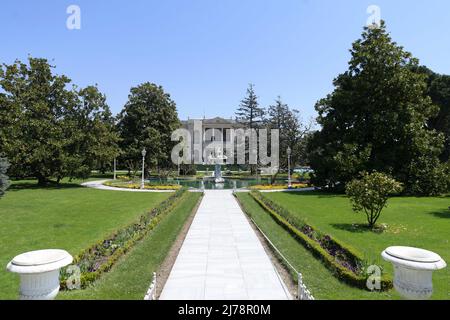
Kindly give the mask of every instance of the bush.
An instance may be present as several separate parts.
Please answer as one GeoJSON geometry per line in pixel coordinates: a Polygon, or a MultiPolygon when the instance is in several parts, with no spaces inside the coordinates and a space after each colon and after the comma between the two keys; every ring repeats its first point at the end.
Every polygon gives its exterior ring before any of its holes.
{"type": "Polygon", "coordinates": [[[9,163],[6,158],[1,158],[0,156],[0,197],[3,196],[7,188],[9,187],[10,183],[6,174],[9,167],[9,163]]]}
{"type": "MultiPolygon", "coordinates": [[[[286,184],[277,184],[271,185],[264,184],[260,185],[255,185],[250,187],[251,190],[281,190],[288,189],[288,188],[286,184]]],[[[292,188],[290,189],[300,189],[307,188],[308,186],[308,184],[300,183],[292,183],[292,188]]]]}
{"type": "Polygon", "coordinates": [[[382,210],[387,206],[387,201],[390,194],[394,193],[398,193],[402,191],[402,187],[400,183],[384,174],[376,172],[369,174],[367,172],[363,172],[360,180],[355,179],[346,185],[346,192],[349,197],[355,212],[363,212],[366,214],[368,223],[370,228],[373,228],[381,214],[382,210]]]}
{"type": "MultiPolygon", "coordinates": [[[[148,213],[141,216],[138,221],[124,228],[120,229],[105,239],[84,250],[74,258],[73,264],[79,266],[81,273],[81,289],[84,289],[98,279],[103,273],[108,272],[121,256],[128,252],[134,245],[157,226],[159,222],[177,206],[186,192],[186,189],[180,189],[148,213]]],[[[60,284],[62,290],[67,290],[67,281],[71,274],[64,267],[61,271],[60,284]]]]}
{"type": "MultiPolygon", "coordinates": [[[[109,187],[121,188],[130,189],[141,189],[141,182],[125,181],[108,181],[102,184],[109,187]]],[[[173,184],[145,184],[144,187],[145,190],[149,190],[170,191],[175,191],[181,189],[182,187],[181,185],[173,184]]]]}

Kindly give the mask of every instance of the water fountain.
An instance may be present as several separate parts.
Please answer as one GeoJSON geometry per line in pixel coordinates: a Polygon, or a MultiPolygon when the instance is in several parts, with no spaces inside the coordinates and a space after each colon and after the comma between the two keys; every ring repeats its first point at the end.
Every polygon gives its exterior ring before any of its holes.
{"type": "Polygon", "coordinates": [[[225,181],[223,177],[222,176],[221,167],[223,164],[224,160],[226,160],[228,156],[223,155],[222,148],[220,147],[215,148],[214,156],[212,152],[208,158],[208,163],[211,163],[215,165],[214,176],[214,180],[216,184],[223,184],[225,181]]]}

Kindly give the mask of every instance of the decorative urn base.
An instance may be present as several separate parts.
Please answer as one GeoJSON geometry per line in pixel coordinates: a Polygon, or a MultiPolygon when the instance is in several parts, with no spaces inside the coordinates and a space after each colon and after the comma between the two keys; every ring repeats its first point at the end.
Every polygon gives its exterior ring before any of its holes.
{"type": "Polygon", "coordinates": [[[432,272],[447,267],[445,262],[438,254],[426,250],[417,248],[396,246],[387,248],[382,254],[383,259],[392,263],[394,267],[394,287],[403,298],[410,300],[425,300],[431,298],[433,292],[432,277],[432,272]]]}

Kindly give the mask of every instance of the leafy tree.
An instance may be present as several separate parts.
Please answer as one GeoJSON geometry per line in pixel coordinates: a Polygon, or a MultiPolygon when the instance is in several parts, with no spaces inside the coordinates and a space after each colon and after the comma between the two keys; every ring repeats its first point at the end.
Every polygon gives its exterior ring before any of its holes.
{"type": "Polygon", "coordinates": [[[142,159],[141,152],[144,147],[147,151],[146,162],[146,167],[152,167],[161,170],[165,170],[169,168],[173,165],[170,158],[171,151],[175,143],[171,141],[171,136],[172,132],[181,126],[178,116],[175,102],[171,99],[169,94],[164,92],[162,87],[152,83],[145,83],[131,89],[128,101],[118,117],[118,129],[121,139],[120,146],[123,153],[121,158],[127,165],[130,172],[139,170],[142,159]]]}
{"type": "Polygon", "coordinates": [[[0,157],[0,196],[1,198],[4,194],[7,188],[9,187],[10,183],[6,174],[9,167],[9,164],[6,158],[0,157]]]}
{"type": "Polygon", "coordinates": [[[427,76],[427,93],[431,98],[433,103],[439,107],[439,113],[434,117],[430,118],[429,123],[430,127],[442,133],[445,138],[445,147],[440,159],[445,162],[449,160],[450,156],[450,75],[444,75],[438,74],[427,68],[427,67],[422,66],[416,69],[417,71],[423,73],[427,76]]]}
{"type": "Polygon", "coordinates": [[[359,180],[357,179],[353,180],[346,185],[346,192],[351,201],[355,212],[365,212],[370,229],[374,227],[381,214],[382,210],[387,206],[387,201],[390,194],[401,192],[402,188],[401,184],[393,179],[384,174],[376,172],[369,174],[365,171],[359,180]]]}
{"type": "Polygon", "coordinates": [[[76,155],[70,158],[73,161],[69,167],[71,171],[69,176],[88,176],[93,168],[97,168],[104,172],[111,163],[113,159],[119,155],[119,149],[118,145],[119,137],[115,127],[115,120],[111,113],[110,109],[106,102],[106,96],[100,92],[96,86],[89,86],[78,91],[78,102],[72,113],[68,117],[67,122],[73,126],[71,131],[75,133],[72,135],[71,154],[76,155]],[[76,130],[81,127],[84,130],[76,130]]]}
{"type": "Polygon", "coordinates": [[[57,76],[52,74],[52,68],[45,59],[29,58],[29,65],[17,61],[11,65],[3,65],[0,71],[0,85],[4,91],[1,95],[0,123],[2,127],[0,141],[0,148],[7,156],[11,164],[10,175],[20,177],[36,177],[40,184],[45,184],[50,177],[62,177],[66,169],[65,164],[68,156],[65,151],[71,140],[71,134],[65,125],[65,117],[68,111],[73,109],[76,104],[76,94],[65,87],[71,82],[66,76],[57,76]]]}
{"type": "Polygon", "coordinates": [[[27,64],[17,61],[11,65],[4,64],[0,69],[0,85],[3,91],[0,95],[0,148],[11,162],[10,175],[18,177],[35,177],[41,185],[53,179],[59,182],[63,177],[80,178],[86,177],[94,167],[94,158],[100,160],[105,157],[105,150],[110,150],[110,146],[116,144],[116,139],[110,131],[112,127],[109,110],[104,103],[104,97],[93,87],[77,91],[75,87],[67,88],[71,83],[70,79],[63,75],[59,76],[52,73],[53,68],[46,59],[39,59],[30,57],[27,64]]]}
{"type": "Polygon", "coordinates": [[[365,28],[362,38],[353,43],[348,70],[334,79],[335,91],[315,104],[319,115],[317,121],[323,128],[314,134],[308,145],[311,165],[315,171],[314,182],[318,185],[341,186],[350,181],[361,171],[376,171],[393,175],[395,179],[405,184],[406,191],[427,194],[444,191],[439,186],[439,178],[432,172],[423,170],[419,172],[414,164],[415,159],[420,159],[422,168],[431,168],[436,165],[440,166],[438,159],[443,147],[443,136],[427,126],[427,121],[436,116],[438,109],[427,94],[426,76],[412,70],[418,66],[418,60],[393,41],[387,31],[383,21],[379,28],[365,28]],[[437,177],[431,182],[429,176],[437,177]],[[429,189],[430,181],[434,186],[429,189]]]}
{"type": "Polygon", "coordinates": [[[270,129],[278,129],[280,136],[280,165],[286,169],[288,165],[287,152],[287,148],[290,147],[292,151],[291,161],[293,165],[300,164],[305,161],[304,146],[304,138],[310,130],[311,125],[304,125],[299,116],[299,111],[295,109],[291,109],[285,102],[284,104],[280,96],[275,100],[275,104],[268,107],[267,117],[266,121],[267,125],[270,129]]]}

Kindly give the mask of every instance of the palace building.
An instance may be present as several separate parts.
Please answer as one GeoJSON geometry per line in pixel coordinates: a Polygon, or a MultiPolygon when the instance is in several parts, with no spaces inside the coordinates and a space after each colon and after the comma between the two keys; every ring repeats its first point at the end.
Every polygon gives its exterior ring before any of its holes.
{"type": "MultiPolygon", "coordinates": [[[[190,132],[192,139],[192,150],[196,150],[193,145],[202,145],[202,152],[203,158],[208,156],[204,154],[206,149],[216,142],[228,143],[233,142],[231,136],[231,129],[244,129],[245,126],[233,119],[226,119],[219,117],[209,119],[190,119],[182,121],[182,128],[186,129],[190,132]]],[[[227,163],[225,159],[223,163],[227,163]]]]}

